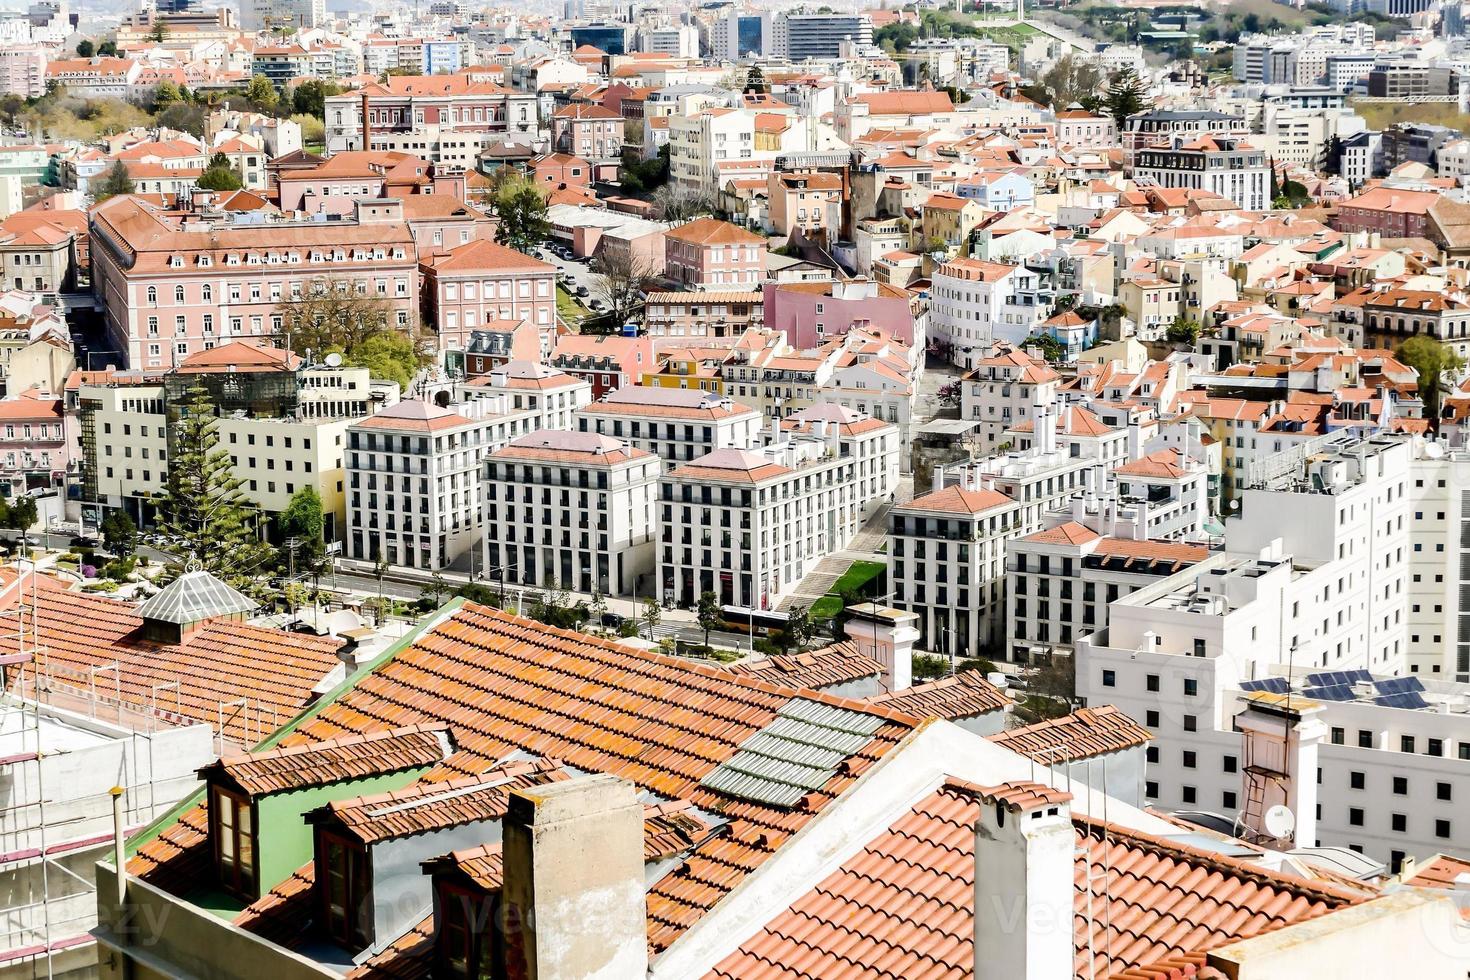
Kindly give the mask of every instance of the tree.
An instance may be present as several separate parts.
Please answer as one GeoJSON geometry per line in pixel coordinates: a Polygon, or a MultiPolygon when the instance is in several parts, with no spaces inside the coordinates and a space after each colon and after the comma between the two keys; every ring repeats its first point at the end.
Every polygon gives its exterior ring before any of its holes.
{"type": "Polygon", "coordinates": [[[135,524],[126,512],[119,508],[110,510],[101,523],[100,528],[104,543],[108,551],[118,557],[126,557],[132,554],[135,548],[137,531],[135,524]]]}
{"type": "Polygon", "coordinates": [[[0,514],[0,526],[25,533],[38,522],[38,510],[36,502],[33,497],[22,495],[9,503],[4,512],[0,514]]]}
{"type": "Polygon", "coordinates": [[[1022,346],[1034,346],[1040,349],[1045,360],[1051,363],[1059,363],[1066,357],[1066,346],[1055,337],[1048,334],[1041,334],[1027,337],[1022,346]]]}
{"type": "Polygon", "coordinates": [[[950,672],[950,664],[948,659],[942,656],[931,654],[916,654],[912,656],[911,669],[911,676],[913,681],[918,682],[938,679],[948,676],[950,672]]]}
{"type": "Polygon", "coordinates": [[[446,597],[451,594],[452,590],[442,573],[436,571],[421,592],[420,602],[426,602],[431,603],[430,608],[436,608],[441,605],[446,597]]]}
{"type": "Polygon", "coordinates": [[[491,203],[500,221],[495,238],[499,243],[526,253],[546,238],[550,227],[547,218],[548,203],[546,193],[525,175],[504,169],[495,178],[491,203]]]}
{"type": "Polygon", "coordinates": [[[714,202],[705,194],[681,184],[671,182],[663,185],[653,194],[653,203],[659,215],[663,220],[673,223],[681,223],[700,216],[710,214],[714,209],[714,202]]]}
{"type": "Polygon", "coordinates": [[[182,98],[180,89],[174,82],[168,79],[163,79],[152,91],[152,102],[155,110],[180,102],[182,98]]]}
{"type": "Polygon", "coordinates": [[[279,96],[274,86],[267,77],[259,75],[254,75],[248,85],[244,94],[245,98],[263,112],[273,112],[279,102],[279,96]]]}
{"type": "Polygon", "coordinates": [[[115,57],[119,54],[114,40],[103,40],[98,47],[96,54],[100,57],[115,57]]]}
{"type": "Polygon", "coordinates": [[[1106,76],[1096,61],[1068,54],[1059,59],[1041,77],[1040,84],[1050,97],[1051,105],[1059,109],[1063,109],[1086,98],[1093,97],[1106,76]]]}
{"type": "Polygon", "coordinates": [[[812,620],[807,606],[793,606],[789,614],[784,633],[791,644],[800,652],[809,644],[815,632],[815,625],[812,620]]]}
{"type": "Polygon", "coordinates": [[[95,53],[95,46],[91,40],[84,39],[76,45],[76,53],[80,58],[89,59],[93,57],[95,53]]]}
{"type": "Polygon", "coordinates": [[[304,284],[300,296],[283,300],[276,308],[292,350],[303,355],[309,350],[319,355],[330,350],[351,351],[369,338],[389,330],[393,307],[386,298],[359,295],[351,283],[318,278],[304,284]]]}
{"type": "Polygon", "coordinates": [[[1174,319],[1166,331],[1166,338],[1169,342],[1174,343],[1193,345],[1197,342],[1201,329],[1200,323],[1192,318],[1179,314],[1174,319]]]}
{"type": "Polygon", "coordinates": [[[343,358],[346,365],[367,368],[373,378],[397,382],[404,393],[408,391],[422,363],[411,336],[395,330],[377,333],[345,351],[343,358]]]}
{"type": "Polygon", "coordinates": [[[234,170],[225,154],[221,152],[212,157],[208,166],[196,181],[196,186],[203,190],[222,191],[233,191],[243,188],[243,181],[238,172],[234,170]]]}
{"type": "Polygon", "coordinates": [[[259,514],[243,495],[241,481],[233,475],[230,453],[219,446],[215,408],[206,389],[197,383],[186,392],[176,420],[171,423],[171,455],[165,492],[158,501],[161,517],[159,528],[176,559],[198,561],[203,568],[231,584],[248,584],[270,558],[271,549],[260,540],[257,530],[259,514]]]}
{"type": "Polygon", "coordinates": [[[156,116],[157,125],[161,128],[175,130],[186,133],[202,140],[205,133],[205,111],[201,108],[181,101],[169,105],[161,109],[156,116]]]}
{"type": "Polygon", "coordinates": [[[130,194],[134,193],[135,185],[131,178],[127,166],[121,161],[117,161],[106,173],[102,179],[92,187],[95,201],[100,202],[112,196],[130,194]]]}
{"type": "Polygon", "coordinates": [[[1120,132],[1124,127],[1128,117],[1143,110],[1145,106],[1146,90],[1133,67],[1129,66],[1119,71],[1112,80],[1104,99],[1104,105],[1108,114],[1114,119],[1120,132]]]}
{"type": "Polygon", "coordinates": [[[721,612],[718,596],[713,591],[705,591],[699,596],[696,612],[696,622],[704,632],[704,646],[709,647],[711,631],[720,625],[722,621],[721,612]]]}
{"type": "Polygon", "coordinates": [[[644,294],[655,275],[655,269],[645,258],[626,249],[605,248],[599,252],[592,266],[595,276],[593,290],[607,305],[609,319],[615,329],[626,323],[634,322],[642,311],[644,294]]]}
{"type": "Polygon", "coordinates": [[[764,76],[762,69],[757,65],[752,65],[747,74],[743,91],[746,93],[763,94],[770,92],[770,86],[764,76]]]}
{"type": "Polygon", "coordinates": [[[649,640],[653,640],[655,631],[661,620],[661,608],[656,598],[650,596],[643,599],[641,620],[647,630],[649,640]]]}
{"type": "Polygon", "coordinates": [[[1396,352],[1397,359],[1417,372],[1419,392],[1424,405],[1424,417],[1430,420],[1431,426],[1438,428],[1442,396],[1447,384],[1447,376],[1460,371],[1466,363],[1452,348],[1429,335],[1417,335],[1406,339],[1396,352]]]}
{"type": "Polygon", "coordinates": [[[291,95],[291,108],[294,113],[321,119],[325,117],[325,98],[340,94],[342,90],[339,86],[317,79],[308,79],[296,85],[291,95]]]}
{"type": "Polygon", "coordinates": [[[155,44],[161,44],[165,42],[168,36],[168,29],[166,24],[161,17],[157,17],[154,22],[152,29],[148,35],[148,39],[155,44]]]}
{"type": "Polygon", "coordinates": [[[320,555],[324,550],[325,543],[323,537],[325,524],[321,499],[315,487],[307,483],[298,489],[292,496],[286,509],[276,518],[281,539],[297,538],[302,553],[309,559],[320,555]]]}

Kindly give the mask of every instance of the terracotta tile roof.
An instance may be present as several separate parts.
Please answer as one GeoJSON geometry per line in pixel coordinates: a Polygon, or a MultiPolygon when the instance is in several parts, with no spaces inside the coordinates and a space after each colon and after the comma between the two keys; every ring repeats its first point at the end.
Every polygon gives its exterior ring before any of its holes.
{"type": "MultiPolygon", "coordinates": [[[[429,980],[433,975],[434,922],[432,914],[380,952],[346,973],[347,980],[429,980]]],[[[470,862],[474,860],[470,855],[474,852],[485,852],[478,857],[485,863],[474,866],[489,878],[491,874],[491,862],[498,864],[499,856],[491,857],[490,850],[499,855],[500,845],[494,844],[464,852],[470,862]]]]}
{"type": "Polygon", "coordinates": [[[696,219],[665,232],[666,238],[703,245],[748,244],[765,245],[765,239],[734,224],[709,217],[696,219]]]}
{"type": "Polygon", "coordinates": [[[924,718],[935,717],[952,720],[970,718],[993,711],[1004,710],[1010,703],[1010,699],[998,688],[989,682],[977,671],[963,671],[953,676],[911,686],[904,690],[882,694],[866,699],[869,703],[884,705],[911,715],[924,718]]]}
{"type": "Polygon", "coordinates": [[[1174,541],[1140,540],[1130,538],[1108,537],[1099,542],[1093,553],[1101,556],[1151,561],[1162,561],[1180,564],[1202,561],[1209,556],[1209,548],[1205,545],[1174,541]]]}
{"type": "Polygon", "coordinates": [[[1189,475],[1182,463],[1182,454],[1176,449],[1168,448],[1142,457],[1115,468],[1113,472],[1118,476],[1129,476],[1171,478],[1181,478],[1189,475]]]}
{"type": "MultiPolygon", "coordinates": [[[[987,797],[1019,805],[1060,803],[1065,795],[1027,783],[984,788],[952,779],[918,802],[804,896],[779,913],[706,976],[706,980],[876,980],[923,977],[927,980],[966,980],[974,976],[974,827],[987,797]]],[[[1078,818],[1073,821],[1078,847],[1075,896],[1076,922],[1092,922],[1092,934],[1074,932],[1076,977],[1111,977],[1192,956],[1202,962],[1204,953],[1238,938],[1262,934],[1364,899],[1369,894],[1276,874],[1237,860],[1159,838],[1078,818]]]]}
{"type": "Polygon", "coordinates": [[[991,742],[1025,756],[1052,764],[1090,757],[1133,747],[1151,740],[1153,735],[1113,705],[1105,705],[1094,708],[1081,708],[1071,714],[987,736],[991,742]]]}
{"type": "Polygon", "coordinates": [[[1034,533],[1023,538],[1024,541],[1046,544],[1061,544],[1078,545],[1097,540],[1102,535],[1074,521],[1068,521],[1063,524],[1034,533]]]}
{"type": "Polygon", "coordinates": [[[510,790],[565,780],[571,775],[556,762],[544,759],[510,761],[492,768],[482,775],[439,782],[418,782],[402,789],[333,802],[312,815],[311,820],[330,822],[333,829],[365,844],[476,822],[502,819],[506,813],[510,790]]]}
{"type": "Polygon", "coordinates": [[[756,677],[776,683],[799,688],[818,689],[881,675],[884,669],[882,664],[859,651],[857,644],[850,640],[842,640],[822,648],[798,654],[752,659],[729,665],[726,669],[741,676],[756,677]]]}
{"type": "Polygon", "coordinates": [[[476,421],[450,409],[416,399],[402,401],[354,424],[353,429],[419,432],[429,432],[442,431],[474,425],[476,421]]]}
{"type": "MultiPolygon", "coordinates": [[[[115,687],[111,670],[98,685],[120,694],[125,704],[144,711],[153,704],[192,723],[217,725],[224,705],[224,738],[236,744],[250,744],[296,715],[313,697],[313,690],[337,665],[338,640],[282,632],[228,620],[211,620],[190,633],[182,644],[163,644],[140,637],[141,618],[132,604],[100,595],[70,591],[63,582],[42,574],[35,579],[37,632],[55,688],[87,693],[89,670],[117,664],[115,687]],[[178,682],[177,704],[172,690],[155,695],[156,686],[178,682]],[[249,699],[250,711],[228,707],[242,698],[249,699]]],[[[12,576],[0,596],[0,608],[14,607],[18,599],[12,576]]],[[[15,639],[0,639],[0,650],[13,651],[15,639]]],[[[25,590],[30,601],[31,581],[26,578],[25,590]]]]}
{"type": "Polygon", "coordinates": [[[420,725],[365,734],[353,734],[321,742],[224,757],[198,771],[201,779],[226,782],[252,797],[436,765],[447,757],[451,747],[443,724],[420,725]]]}
{"type": "Polygon", "coordinates": [[[1403,881],[1410,886],[1450,889],[1455,888],[1455,880],[1459,875],[1470,873],[1470,860],[1442,854],[1438,854],[1426,860],[1418,863],[1412,875],[1403,881]]]}
{"type": "MultiPolygon", "coordinates": [[[[686,799],[704,811],[718,811],[730,821],[726,830],[703,841],[688,858],[651,886],[648,897],[650,951],[657,953],[667,946],[898,743],[918,720],[887,708],[739,676],[721,668],[622,647],[610,642],[514,617],[466,602],[363,676],[283,738],[285,748],[386,728],[447,722],[459,750],[422,779],[438,783],[483,773],[515,750],[558,760],[583,771],[613,773],[667,799],[686,799]],[[731,797],[702,786],[702,780],[795,699],[844,708],[877,717],[877,731],[796,808],[783,808],[731,797]]],[[[200,807],[140,848],[128,869],[146,880],[180,880],[176,870],[207,850],[200,807]]]]}
{"type": "Polygon", "coordinates": [[[974,515],[992,509],[1014,504],[1014,500],[1004,493],[994,490],[969,490],[957,485],[952,485],[916,498],[898,508],[905,511],[914,510],[929,512],[957,513],[974,515]]]}

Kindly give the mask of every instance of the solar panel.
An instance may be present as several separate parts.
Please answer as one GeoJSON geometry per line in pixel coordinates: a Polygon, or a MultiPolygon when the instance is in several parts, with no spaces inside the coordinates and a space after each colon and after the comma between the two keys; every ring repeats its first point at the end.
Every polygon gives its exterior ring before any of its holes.
{"type": "Polygon", "coordinates": [[[1347,671],[1334,671],[1314,673],[1307,676],[1307,687],[1326,687],[1342,685],[1350,685],[1359,682],[1372,680],[1370,672],[1364,670],[1351,670],[1347,671]]]}
{"type": "Polygon", "coordinates": [[[1344,684],[1335,684],[1327,686],[1306,689],[1303,693],[1308,698],[1325,701],[1354,701],[1354,694],[1351,686],[1344,684]]]}
{"type": "Polygon", "coordinates": [[[1391,707],[1411,709],[1421,709],[1430,707],[1428,703],[1419,692],[1404,692],[1379,696],[1374,699],[1377,704],[1391,707]]]}
{"type": "Polygon", "coordinates": [[[1289,690],[1289,685],[1286,678],[1277,677],[1266,678],[1242,682],[1240,686],[1243,691],[1265,691],[1278,694],[1286,694],[1289,690]]]}
{"type": "Polygon", "coordinates": [[[1381,695],[1421,692],[1425,690],[1422,682],[1418,677],[1399,677],[1380,680],[1374,682],[1377,693],[1381,695]]]}

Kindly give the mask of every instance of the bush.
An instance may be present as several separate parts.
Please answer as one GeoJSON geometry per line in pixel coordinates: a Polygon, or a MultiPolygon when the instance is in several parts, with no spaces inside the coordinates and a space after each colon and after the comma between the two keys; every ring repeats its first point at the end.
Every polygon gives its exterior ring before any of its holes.
{"type": "Polygon", "coordinates": [[[996,672],[997,668],[993,662],[985,658],[968,658],[959,661],[956,667],[956,672],[975,671],[985,674],[996,672]]]}
{"type": "Polygon", "coordinates": [[[914,681],[939,679],[948,676],[950,672],[950,663],[948,659],[940,656],[928,654],[917,654],[912,657],[912,677],[914,681]]]}
{"type": "Polygon", "coordinates": [[[117,559],[106,564],[102,570],[102,574],[105,578],[120,582],[125,581],[129,575],[136,569],[136,560],[130,557],[125,559],[117,559]]]}
{"type": "Polygon", "coordinates": [[[88,564],[83,564],[80,568],[80,572],[84,578],[97,578],[97,569],[94,565],[88,564]]]}
{"type": "Polygon", "coordinates": [[[636,621],[632,619],[625,619],[619,625],[617,631],[619,636],[625,638],[632,638],[638,636],[640,631],[640,624],[636,621]]]}
{"type": "Polygon", "coordinates": [[[120,583],[112,580],[100,580],[84,584],[83,589],[88,592],[111,593],[115,593],[120,587],[120,583]]]}

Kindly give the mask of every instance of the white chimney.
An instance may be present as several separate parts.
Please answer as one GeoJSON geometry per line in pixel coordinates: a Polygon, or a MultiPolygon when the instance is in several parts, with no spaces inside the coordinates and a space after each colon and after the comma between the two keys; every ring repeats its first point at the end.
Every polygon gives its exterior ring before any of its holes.
{"type": "Polygon", "coordinates": [[[1063,980],[1075,975],[1073,931],[1075,876],[1075,834],[1070,817],[1070,794],[1037,783],[1015,782],[980,791],[982,805],[975,829],[974,904],[974,980],[1063,980]]]}
{"type": "Polygon", "coordinates": [[[844,627],[846,634],[855,644],[859,653],[873,658],[884,666],[883,686],[885,691],[892,692],[909,688],[912,683],[912,649],[920,634],[916,626],[919,617],[913,613],[879,606],[870,602],[850,607],[850,617],[844,627]]]}
{"type": "Polygon", "coordinates": [[[613,980],[644,976],[647,971],[647,926],[644,878],[644,814],[634,783],[603,773],[511,792],[503,834],[504,885],[507,973],[533,980],[560,980],[571,977],[613,980]]]}

